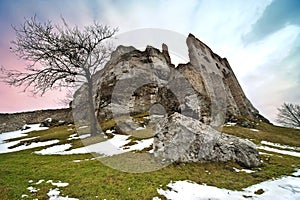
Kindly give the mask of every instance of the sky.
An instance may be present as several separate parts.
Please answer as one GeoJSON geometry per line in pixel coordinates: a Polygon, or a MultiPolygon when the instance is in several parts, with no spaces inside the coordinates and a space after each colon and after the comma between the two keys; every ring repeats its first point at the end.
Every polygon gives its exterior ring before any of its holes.
{"type": "MultiPolygon", "coordinates": [[[[9,51],[10,43],[16,37],[12,27],[23,23],[25,18],[29,18],[35,15],[41,21],[50,20],[55,23],[61,23],[60,17],[63,16],[68,23],[72,25],[84,26],[95,21],[108,25],[119,28],[119,34],[143,28],[149,28],[166,29],[187,36],[190,32],[205,43],[216,53],[222,57],[226,57],[234,71],[246,95],[261,114],[274,122],[278,108],[284,102],[300,104],[300,2],[296,0],[179,0],[147,0],[143,1],[133,0],[107,0],[103,1],[93,0],[13,0],[0,0],[0,66],[10,69],[21,69],[25,67],[25,62],[17,58],[13,53],[9,51]]],[[[7,112],[16,112],[40,109],[57,108],[62,106],[59,99],[63,99],[64,92],[55,91],[47,93],[44,97],[34,97],[28,92],[23,92],[22,88],[11,88],[0,82],[0,113],[7,112]]]]}

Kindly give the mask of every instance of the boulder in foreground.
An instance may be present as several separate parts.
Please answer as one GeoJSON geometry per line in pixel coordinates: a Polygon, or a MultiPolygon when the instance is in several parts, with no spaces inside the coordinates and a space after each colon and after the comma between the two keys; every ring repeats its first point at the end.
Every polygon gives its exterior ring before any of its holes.
{"type": "Polygon", "coordinates": [[[235,136],[224,134],[201,122],[192,118],[176,113],[175,113],[167,118],[164,118],[156,127],[154,139],[154,153],[156,157],[177,162],[193,162],[216,161],[234,161],[243,166],[249,168],[260,166],[260,157],[255,145],[249,141],[235,136]]]}

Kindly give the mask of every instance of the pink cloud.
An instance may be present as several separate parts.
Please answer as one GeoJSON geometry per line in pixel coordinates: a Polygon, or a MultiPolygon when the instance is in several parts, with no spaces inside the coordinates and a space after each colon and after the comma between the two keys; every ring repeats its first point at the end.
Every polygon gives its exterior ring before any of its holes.
{"type": "MultiPolygon", "coordinates": [[[[59,101],[64,98],[66,92],[62,91],[49,91],[43,97],[37,96],[33,97],[29,90],[23,93],[24,88],[19,88],[11,87],[0,81],[0,113],[28,111],[40,109],[47,109],[63,107],[63,106],[59,101]]],[[[1,46],[0,51],[0,65],[8,69],[16,69],[21,70],[25,68],[25,63],[16,57],[13,53],[9,51],[9,37],[3,41],[8,41],[3,45],[1,46]]]]}

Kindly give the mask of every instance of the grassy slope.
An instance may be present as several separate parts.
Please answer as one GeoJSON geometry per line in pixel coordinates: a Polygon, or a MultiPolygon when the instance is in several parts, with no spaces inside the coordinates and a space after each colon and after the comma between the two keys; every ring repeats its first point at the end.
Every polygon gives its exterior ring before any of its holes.
{"type": "MultiPolygon", "coordinates": [[[[125,173],[109,168],[97,160],[75,163],[73,160],[92,158],[92,155],[45,156],[32,154],[33,149],[24,151],[6,154],[0,154],[0,199],[21,199],[21,194],[27,194],[30,198],[47,199],[47,193],[50,188],[56,188],[47,182],[36,186],[33,184],[41,179],[57,181],[68,182],[70,185],[64,188],[60,188],[61,194],[82,199],[95,199],[95,195],[102,199],[151,199],[157,195],[156,189],[164,186],[172,180],[188,180],[224,188],[239,190],[250,185],[269,179],[293,172],[294,168],[300,168],[300,158],[285,156],[263,156],[264,163],[259,172],[250,174],[234,172],[233,167],[240,168],[235,164],[230,162],[226,163],[203,163],[173,164],[160,170],[154,172],[138,174],[125,173]],[[36,193],[30,193],[26,188],[31,185],[41,189],[36,193]],[[32,184],[28,183],[29,180],[34,180],[32,184]]],[[[266,124],[262,124],[256,127],[261,132],[256,132],[239,127],[224,127],[223,132],[232,134],[247,138],[254,139],[257,143],[262,140],[296,146],[300,146],[300,131],[298,130],[275,127],[266,124]]],[[[59,127],[50,130],[32,133],[30,136],[39,135],[43,135],[42,140],[54,139],[59,138],[63,144],[68,136],[74,132],[66,130],[70,127],[59,127]]],[[[78,146],[79,141],[75,142],[78,146]]]]}

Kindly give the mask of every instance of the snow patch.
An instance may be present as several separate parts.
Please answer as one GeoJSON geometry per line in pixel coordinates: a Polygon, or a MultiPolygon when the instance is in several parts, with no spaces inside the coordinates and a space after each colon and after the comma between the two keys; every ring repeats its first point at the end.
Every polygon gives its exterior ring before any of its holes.
{"type": "Polygon", "coordinates": [[[88,126],[82,126],[78,127],[78,129],[81,129],[88,128],[88,126]]]}
{"type": "Polygon", "coordinates": [[[106,130],[106,132],[104,133],[110,134],[114,132],[114,130],[106,130]]]}
{"type": "Polygon", "coordinates": [[[49,200],[80,200],[76,198],[70,198],[67,196],[65,197],[59,196],[60,192],[58,188],[54,188],[56,189],[50,189],[48,193],[46,194],[49,196],[49,200]]]}
{"type": "Polygon", "coordinates": [[[41,189],[39,189],[35,188],[31,186],[30,186],[26,188],[30,191],[28,192],[35,193],[41,189]]]}
{"type": "Polygon", "coordinates": [[[4,133],[0,134],[0,154],[5,153],[20,151],[22,150],[29,149],[52,144],[57,143],[56,140],[43,142],[32,143],[29,145],[24,144],[24,145],[14,148],[10,149],[9,147],[16,145],[21,142],[34,139],[39,137],[26,138],[11,142],[6,142],[7,140],[14,139],[27,136],[29,132],[36,131],[45,130],[49,128],[47,127],[40,127],[40,124],[31,124],[26,126],[31,128],[24,130],[20,130],[9,132],[4,133]]]}
{"type": "MultiPolygon", "coordinates": [[[[250,197],[250,199],[265,200],[271,200],[275,199],[279,200],[292,199],[300,199],[300,178],[290,176],[286,176],[279,179],[266,181],[246,188],[241,191],[235,191],[224,189],[219,188],[212,186],[208,186],[204,184],[200,185],[189,181],[177,181],[173,183],[172,182],[167,185],[171,190],[167,190],[159,189],[157,190],[159,194],[164,196],[168,199],[173,200],[179,200],[183,199],[187,200],[202,199],[226,199],[230,200],[245,199],[245,196],[250,197]],[[254,193],[259,190],[264,191],[260,195],[254,193]]],[[[300,173],[299,169],[296,173],[300,173]]],[[[158,200],[155,196],[154,200],[158,200]]]]}
{"type": "Polygon", "coordinates": [[[126,149],[122,148],[126,151],[141,150],[150,146],[154,144],[153,143],[154,139],[152,138],[148,138],[150,139],[146,139],[138,141],[137,140],[137,144],[129,146],[126,146],[126,149]]]}
{"type": "Polygon", "coordinates": [[[68,141],[78,139],[83,139],[91,136],[91,134],[84,134],[79,136],[76,132],[75,134],[70,135],[68,139],[67,138],[68,141]]]}
{"type": "Polygon", "coordinates": [[[259,146],[256,148],[263,150],[271,152],[280,153],[278,154],[288,155],[296,157],[300,157],[300,152],[289,151],[285,150],[281,150],[279,149],[273,148],[266,146],[259,146]]]}
{"type": "Polygon", "coordinates": [[[157,197],[153,197],[153,199],[151,200],[161,200],[161,198],[157,197]]]}
{"type": "Polygon", "coordinates": [[[14,152],[30,149],[40,147],[51,145],[55,144],[59,142],[59,140],[53,140],[41,142],[34,142],[28,145],[24,144],[20,146],[11,149],[8,147],[10,147],[19,143],[20,141],[20,140],[18,141],[11,142],[9,143],[5,143],[1,145],[0,146],[0,154],[14,152]]]}
{"type": "Polygon", "coordinates": [[[55,155],[59,154],[58,155],[64,152],[72,147],[72,145],[70,144],[61,144],[63,145],[58,145],[50,147],[47,148],[39,151],[35,151],[34,153],[36,154],[45,155],[55,155]]]}
{"type": "Polygon", "coordinates": [[[234,171],[240,173],[238,172],[252,173],[257,172],[252,170],[246,169],[238,169],[234,167],[233,168],[234,171]]]}
{"type": "Polygon", "coordinates": [[[69,185],[69,183],[64,183],[60,181],[58,182],[54,182],[51,180],[49,180],[45,183],[50,183],[54,186],[61,187],[65,187],[69,185]]]}
{"type": "MultiPolygon", "coordinates": [[[[71,144],[58,145],[44,149],[40,151],[36,151],[35,153],[45,155],[60,155],[81,154],[85,154],[94,152],[95,153],[101,154],[105,156],[111,156],[131,151],[137,150],[141,150],[150,146],[153,144],[153,138],[137,141],[137,144],[130,146],[126,146],[124,145],[128,144],[128,138],[131,136],[125,135],[114,135],[114,137],[106,141],[101,142],[83,147],[78,148],[67,151],[71,146],[71,144]]],[[[77,162],[81,162],[79,161],[74,161],[77,162]]]]}
{"type": "Polygon", "coordinates": [[[37,182],[34,184],[38,185],[44,182],[46,180],[42,179],[37,182]]]}
{"type": "Polygon", "coordinates": [[[89,158],[82,160],[73,160],[73,162],[78,163],[84,161],[88,161],[95,160],[97,158],[92,158],[88,159],[89,158]]]}
{"type": "Polygon", "coordinates": [[[295,176],[300,177],[300,170],[298,170],[291,175],[295,176]]]}
{"type": "Polygon", "coordinates": [[[238,123],[229,122],[228,122],[223,126],[234,126],[238,123]]]}
{"type": "Polygon", "coordinates": [[[282,145],[277,143],[274,143],[266,141],[261,141],[261,144],[270,146],[278,148],[285,149],[300,151],[300,148],[299,147],[295,147],[286,145],[282,145]]]}

